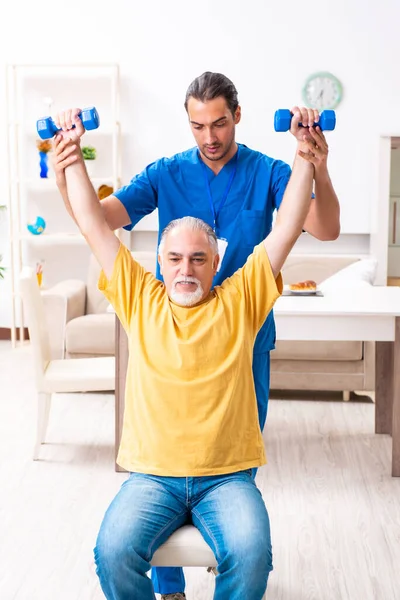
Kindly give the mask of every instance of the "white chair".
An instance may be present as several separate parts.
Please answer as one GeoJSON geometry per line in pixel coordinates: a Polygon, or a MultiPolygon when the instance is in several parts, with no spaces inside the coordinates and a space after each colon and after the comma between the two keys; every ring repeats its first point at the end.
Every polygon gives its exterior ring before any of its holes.
{"type": "MultiPolygon", "coordinates": [[[[48,296],[40,292],[35,272],[30,267],[24,267],[20,276],[20,291],[27,320],[29,335],[33,352],[36,385],[38,397],[37,432],[33,455],[34,461],[39,458],[40,445],[44,442],[49,418],[52,394],[57,393],[91,392],[98,391],[115,391],[115,357],[107,357],[72,359],[64,360],[56,357],[63,356],[63,349],[64,331],[52,331],[50,337],[45,309],[48,296]]],[[[67,299],[61,296],[51,296],[52,310],[56,310],[65,316],[67,308],[67,299]]],[[[65,317],[57,321],[65,324],[65,317]]]]}
{"type": "MultiPolygon", "coordinates": [[[[217,561],[211,549],[205,541],[197,528],[192,525],[184,525],[172,534],[168,540],[155,552],[151,561],[151,566],[186,567],[206,567],[217,568],[217,561]]],[[[262,598],[266,600],[266,593],[262,598]]]]}
{"type": "Polygon", "coordinates": [[[158,548],[151,561],[152,566],[167,566],[171,567],[178,566],[217,567],[217,562],[211,549],[203,538],[199,530],[194,525],[184,525],[174,532],[163,545],[158,548]]]}

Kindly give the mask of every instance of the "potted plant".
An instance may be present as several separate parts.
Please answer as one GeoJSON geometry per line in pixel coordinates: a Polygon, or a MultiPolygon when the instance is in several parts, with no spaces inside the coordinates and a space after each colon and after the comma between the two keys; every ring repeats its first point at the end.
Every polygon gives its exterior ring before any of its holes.
{"type": "Polygon", "coordinates": [[[96,154],[96,149],[92,146],[83,146],[82,149],[82,153],[87,171],[88,175],[91,176],[93,175],[93,171],[92,166],[93,166],[93,162],[96,158],[97,152],[96,154]]]}

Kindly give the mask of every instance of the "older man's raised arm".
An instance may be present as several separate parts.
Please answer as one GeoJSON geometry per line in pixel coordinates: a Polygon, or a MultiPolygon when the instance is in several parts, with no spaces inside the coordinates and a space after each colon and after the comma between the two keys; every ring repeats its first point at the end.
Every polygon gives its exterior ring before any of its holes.
{"type": "Polygon", "coordinates": [[[83,131],[81,120],[77,117],[74,121],[75,128],[58,133],[55,140],[55,151],[59,162],[65,169],[66,183],[68,192],[68,196],[74,219],[102,268],[107,278],[111,278],[114,264],[120,245],[119,240],[109,227],[107,223],[94,189],[87,173],[79,143],[79,139],[83,131]]]}
{"type": "Polygon", "coordinates": [[[312,195],[312,188],[314,172],[313,160],[316,158],[313,152],[315,145],[314,139],[318,137],[314,134],[313,138],[309,141],[304,135],[304,142],[309,148],[308,153],[301,151],[296,155],[291,176],[278,212],[275,224],[271,232],[264,241],[265,246],[274,276],[278,275],[288,255],[302,231],[305,220],[309,211],[312,195]]]}

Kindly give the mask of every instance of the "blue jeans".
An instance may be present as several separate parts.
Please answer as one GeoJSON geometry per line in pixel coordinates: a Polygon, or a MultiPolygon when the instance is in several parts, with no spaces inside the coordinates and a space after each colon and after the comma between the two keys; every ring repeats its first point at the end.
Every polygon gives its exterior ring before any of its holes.
{"type": "MultiPolygon", "coordinates": [[[[263,430],[266,421],[268,405],[270,380],[270,352],[260,354],[253,355],[253,374],[258,410],[259,420],[261,431],[263,430]]],[[[185,589],[185,581],[183,569],[179,567],[154,567],[151,574],[155,593],[166,594],[177,592],[183,592],[185,589]]],[[[253,469],[253,476],[254,478],[258,469],[253,469]]]]}
{"type": "Polygon", "coordinates": [[[266,506],[249,470],[223,475],[203,477],[164,477],[134,473],[126,480],[105,514],[94,552],[98,575],[106,600],[156,600],[151,579],[146,574],[150,569],[150,561],[157,548],[164,543],[173,532],[185,524],[193,522],[215,554],[218,564],[218,574],[216,578],[214,600],[261,600],[266,589],[269,573],[272,569],[272,556],[269,519],[266,506]]]}

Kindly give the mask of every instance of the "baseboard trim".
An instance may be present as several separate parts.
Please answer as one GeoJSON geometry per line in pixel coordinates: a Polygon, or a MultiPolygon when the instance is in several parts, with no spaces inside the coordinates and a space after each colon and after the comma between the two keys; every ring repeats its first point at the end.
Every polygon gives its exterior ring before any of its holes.
{"type": "MultiPolygon", "coordinates": [[[[11,329],[9,328],[0,328],[0,340],[11,340],[11,329]]],[[[28,329],[24,327],[24,338],[25,340],[29,340],[29,336],[28,329]]],[[[16,340],[20,340],[20,328],[16,329],[16,340]]]]}

